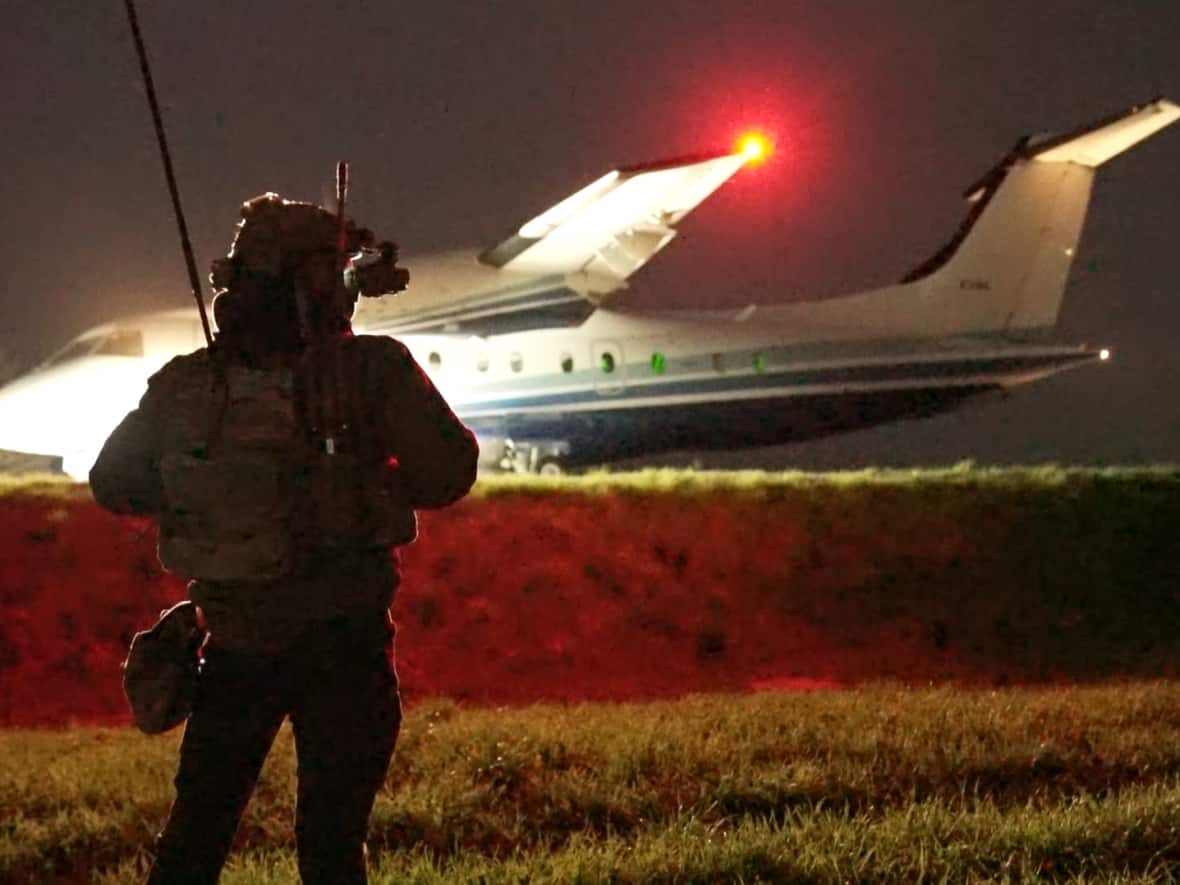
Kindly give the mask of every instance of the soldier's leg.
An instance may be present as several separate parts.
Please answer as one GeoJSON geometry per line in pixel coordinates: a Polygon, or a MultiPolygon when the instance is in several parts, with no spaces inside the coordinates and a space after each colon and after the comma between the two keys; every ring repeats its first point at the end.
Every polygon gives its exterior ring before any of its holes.
{"type": "Polygon", "coordinates": [[[374,799],[385,778],[401,723],[401,707],[395,668],[392,626],[383,621],[352,626],[333,625],[305,647],[306,676],[301,694],[293,703],[292,715],[298,760],[298,790],[296,829],[300,871],[304,885],[366,883],[364,842],[374,799]]]}
{"type": "Polygon", "coordinates": [[[167,822],[157,841],[157,856],[148,879],[149,885],[200,885],[217,882],[239,822],[257,780],[258,774],[285,714],[285,702],[276,688],[276,665],[264,659],[250,659],[213,648],[207,652],[206,665],[200,678],[197,702],[185,728],[175,783],[177,795],[167,822]]]}

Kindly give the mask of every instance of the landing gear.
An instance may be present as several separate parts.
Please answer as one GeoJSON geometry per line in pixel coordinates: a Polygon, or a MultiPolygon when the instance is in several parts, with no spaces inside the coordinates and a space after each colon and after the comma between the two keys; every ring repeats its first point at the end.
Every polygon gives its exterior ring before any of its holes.
{"type": "Polygon", "coordinates": [[[565,474],[565,470],[559,460],[553,457],[549,457],[541,460],[538,465],[537,470],[538,475],[545,476],[559,476],[565,474]]]}
{"type": "Polygon", "coordinates": [[[570,450],[569,443],[559,440],[519,440],[505,439],[503,445],[503,453],[498,465],[501,471],[523,474],[535,474],[545,476],[558,476],[567,473],[566,461],[570,450]]]}

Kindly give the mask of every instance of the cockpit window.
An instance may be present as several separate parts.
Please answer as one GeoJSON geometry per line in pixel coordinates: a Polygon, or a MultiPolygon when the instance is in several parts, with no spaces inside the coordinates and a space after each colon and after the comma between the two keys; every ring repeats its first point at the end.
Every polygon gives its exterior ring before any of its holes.
{"type": "Polygon", "coordinates": [[[46,361],[45,366],[56,366],[90,355],[102,340],[102,337],[92,337],[74,341],[68,344],[46,361]]]}
{"type": "Polygon", "coordinates": [[[144,354],[142,333],[137,330],[117,330],[105,335],[91,336],[76,340],[68,344],[46,362],[45,366],[56,366],[85,357],[93,355],[106,355],[130,357],[142,357],[144,354]]]}

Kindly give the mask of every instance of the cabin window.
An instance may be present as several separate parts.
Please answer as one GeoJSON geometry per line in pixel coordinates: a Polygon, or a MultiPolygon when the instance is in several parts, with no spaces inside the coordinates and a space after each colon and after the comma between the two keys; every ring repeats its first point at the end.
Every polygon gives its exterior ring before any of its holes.
{"type": "Polygon", "coordinates": [[[523,359],[521,354],[517,352],[510,355],[510,368],[515,373],[521,372],[523,367],[523,359]]]}
{"type": "Polygon", "coordinates": [[[118,330],[104,338],[94,353],[98,355],[108,355],[128,357],[143,357],[144,351],[142,333],[136,330],[118,330]]]}
{"type": "Polygon", "coordinates": [[[615,369],[616,364],[614,355],[608,351],[602,353],[600,357],[600,368],[605,373],[612,373],[615,369]]]}
{"type": "Polygon", "coordinates": [[[477,355],[476,364],[477,370],[480,372],[485,372],[488,370],[490,362],[487,354],[480,353],[482,354],[477,355]]]}
{"type": "Polygon", "coordinates": [[[663,374],[666,367],[666,363],[665,356],[660,352],[654,352],[651,357],[651,371],[655,374],[663,374]]]}
{"type": "Polygon", "coordinates": [[[568,374],[572,372],[574,367],[574,362],[572,356],[568,354],[563,354],[561,358],[561,366],[562,372],[568,374]]]}
{"type": "Polygon", "coordinates": [[[760,374],[765,372],[766,368],[766,362],[764,354],[758,352],[754,354],[753,361],[753,366],[756,373],[760,374]]]}
{"type": "Polygon", "coordinates": [[[440,353],[433,351],[428,355],[428,362],[431,369],[438,369],[441,367],[442,359],[440,353]]]}

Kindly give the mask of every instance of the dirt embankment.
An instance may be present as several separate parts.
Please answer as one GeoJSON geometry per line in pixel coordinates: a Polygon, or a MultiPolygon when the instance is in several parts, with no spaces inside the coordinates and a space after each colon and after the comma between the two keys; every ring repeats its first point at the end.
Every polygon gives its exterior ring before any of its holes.
{"type": "MultiPolygon", "coordinates": [[[[1005,682],[1172,675],[1180,661],[1180,549],[1172,540],[1180,524],[1180,473],[1160,472],[1072,473],[1047,482],[1019,476],[910,481],[823,482],[649,491],[637,488],[504,492],[474,496],[445,511],[421,515],[421,539],[403,552],[405,581],[397,600],[400,672],[408,701],[439,693],[479,703],[522,703],[542,699],[639,699],[704,691],[847,684],[870,680],[1005,682]]],[[[183,583],[157,567],[151,523],[110,517],[81,495],[14,494],[0,497],[0,725],[124,720],[119,667],[130,635],[183,593],[183,583]]]]}

